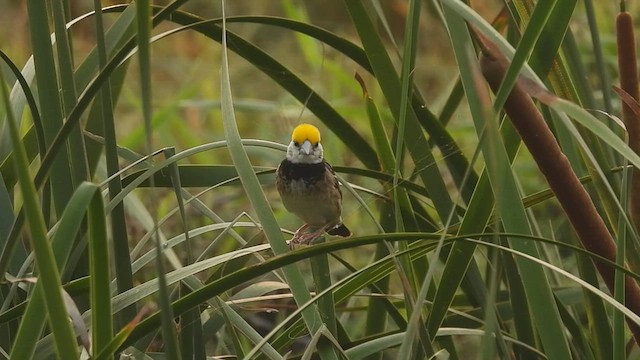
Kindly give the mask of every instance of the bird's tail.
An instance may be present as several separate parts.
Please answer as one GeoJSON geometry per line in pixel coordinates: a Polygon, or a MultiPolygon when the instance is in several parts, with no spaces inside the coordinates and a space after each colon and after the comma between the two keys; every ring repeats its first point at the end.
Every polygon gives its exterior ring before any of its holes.
{"type": "Polygon", "coordinates": [[[343,224],[341,223],[339,224],[333,228],[327,231],[328,234],[336,236],[347,237],[351,236],[351,231],[343,224]]]}

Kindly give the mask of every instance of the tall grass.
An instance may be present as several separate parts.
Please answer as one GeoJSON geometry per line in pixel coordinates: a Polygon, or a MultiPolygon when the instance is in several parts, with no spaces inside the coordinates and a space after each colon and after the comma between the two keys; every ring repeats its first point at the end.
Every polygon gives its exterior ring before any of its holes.
{"type": "Polygon", "coordinates": [[[588,1],[521,0],[475,8],[456,0],[373,2],[364,1],[283,3],[173,1],[164,7],[143,1],[106,7],[98,0],[85,10],[68,0],[47,7],[43,1],[27,0],[25,7],[1,5],[25,16],[32,57],[22,63],[19,44],[2,41],[0,158],[0,358],[113,358],[117,356],[184,358],[230,357],[282,359],[291,355],[302,359],[467,358],[633,359],[639,357],[640,316],[637,170],[640,166],[636,128],[640,117],[632,3],[625,6],[588,1]],[[345,200],[344,218],[355,235],[348,239],[326,239],[292,251],[285,242],[298,224],[282,207],[272,185],[274,169],[282,157],[291,126],[304,119],[322,127],[327,158],[338,172],[345,200]],[[613,36],[625,51],[614,52],[613,36]],[[321,9],[331,13],[329,19],[315,14],[321,9]]]}

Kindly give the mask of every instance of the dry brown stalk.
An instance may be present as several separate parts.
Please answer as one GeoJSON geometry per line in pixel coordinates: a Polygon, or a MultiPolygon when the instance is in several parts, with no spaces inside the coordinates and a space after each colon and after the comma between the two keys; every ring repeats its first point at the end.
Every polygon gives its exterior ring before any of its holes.
{"type": "MultiPolygon", "coordinates": [[[[620,12],[616,18],[616,31],[618,54],[618,67],[621,89],[637,102],[640,97],[639,84],[636,56],[636,50],[633,24],[633,20],[629,12],[620,12]]],[[[629,139],[629,145],[636,154],[640,154],[640,115],[632,109],[628,102],[622,101],[622,118],[628,133],[629,139]]],[[[640,170],[633,168],[629,203],[631,216],[636,227],[636,229],[640,229],[640,170]]]]}

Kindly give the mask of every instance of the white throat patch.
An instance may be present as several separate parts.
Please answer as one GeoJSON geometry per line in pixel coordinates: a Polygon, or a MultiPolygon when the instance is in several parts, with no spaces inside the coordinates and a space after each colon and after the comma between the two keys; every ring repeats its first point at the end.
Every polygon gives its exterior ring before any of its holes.
{"type": "Polygon", "coordinates": [[[313,164],[322,162],[323,158],[323,149],[321,143],[317,143],[314,147],[307,139],[304,143],[298,144],[293,141],[291,141],[287,148],[287,153],[286,158],[293,163],[300,163],[313,164]]]}

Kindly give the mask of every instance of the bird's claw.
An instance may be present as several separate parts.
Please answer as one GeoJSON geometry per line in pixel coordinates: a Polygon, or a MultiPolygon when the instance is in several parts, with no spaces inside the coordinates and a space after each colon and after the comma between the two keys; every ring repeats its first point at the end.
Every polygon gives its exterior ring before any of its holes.
{"type": "Polygon", "coordinates": [[[292,249],[297,245],[307,245],[313,241],[318,238],[323,234],[327,227],[328,226],[324,226],[314,231],[310,232],[304,232],[309,225],[304,225],[296,231],[293,236],[289,244],[289,248],[292,249]]]}

